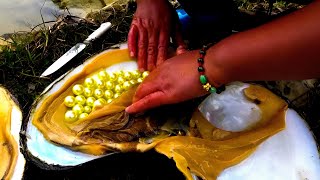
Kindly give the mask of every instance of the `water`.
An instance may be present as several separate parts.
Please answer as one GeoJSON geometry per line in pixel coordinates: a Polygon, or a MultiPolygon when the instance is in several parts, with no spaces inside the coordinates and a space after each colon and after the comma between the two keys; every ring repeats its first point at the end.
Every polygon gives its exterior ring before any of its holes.
{"type": "MultiPolygon", "coordinates": [[[[0,35],[21,31],[29,31],[35,26],[45,21],[56,20],[56,16],[69,13],[65,10],[59,9],[59,7],[50,0],[0,0],[0,35]]],[[[61,0],[67,5],[68,9],[71,14],[76,16],[83,17],[89,12],[103,7],[100,0],[71,0],[69,1],[65,0],[61,0]],[[74,2],[74,4],[71,3],[74,2]]]]}

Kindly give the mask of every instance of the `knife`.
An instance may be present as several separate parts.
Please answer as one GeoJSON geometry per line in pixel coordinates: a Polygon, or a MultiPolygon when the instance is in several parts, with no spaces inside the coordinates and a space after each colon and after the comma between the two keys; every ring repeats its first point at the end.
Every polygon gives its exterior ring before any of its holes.
{"type": "Polygon", "coordinates": [[[84,49],[85,49],[88,44],[89,44],[94,40],[99,37],[109,29],[111,28],[111,23],[109,22],[105,22],[107,23],[102,23],[99,28],[89,35],[87,39],[82,42],[84,43],[78,43],[74,46],[62,56],[57,60],[42,73],[40,77],[45,77],[55,72],[68,62],[78,54],[84,49]]]}

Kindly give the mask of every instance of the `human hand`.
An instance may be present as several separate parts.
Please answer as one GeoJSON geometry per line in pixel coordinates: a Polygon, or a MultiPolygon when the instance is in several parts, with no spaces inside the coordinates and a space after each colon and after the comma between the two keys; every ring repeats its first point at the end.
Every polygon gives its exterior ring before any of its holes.
{"type": "Polygon", "coordinates": [[[167,104],[172,104],[182,102],[206,94],[206,91],[202,89],[199,79],[199,74],[197,70],[198,64],[196,60],[198,55],[198,51],[190,51],[180,55],[176,56],[170,59],[169,59],[159,66],[153,71],[150,74],[142,83],[138,88],[135,95],[133,100],[133,104],[125,109],[129,113],[136,113],[140,112],[156,107],[167,104]]]}
{"type": "Polygon", "coordinates": [[[169,2],[166,0],[137,0],[137,9],[134,16],[128,36],[128,46],[131,57],[138,59],[138,66],[140,71],[148,70],[151,71],[158,65],[162,63],[166,60],[167,56],[167,52],[169,44],[170,36],[174,34],[175,37],[173,38],[177,44],[177,55],[185,51],[185,45],[182,37],[178,27],[178,18],[169,2]]]}

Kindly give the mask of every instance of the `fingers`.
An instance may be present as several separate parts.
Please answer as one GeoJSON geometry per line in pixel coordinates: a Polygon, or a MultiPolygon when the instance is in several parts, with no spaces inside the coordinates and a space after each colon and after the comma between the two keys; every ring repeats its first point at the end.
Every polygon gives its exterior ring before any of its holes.
{"type": "Polygon", "coordinates": [[[157,59],[157,55],[158,39],[159,35],[158,31],[154,31],[149,33],[148,52],[147,51],[148,56],[147,63],[148,70],[151,71],[155,68],[157,59]]]}
{"type": "Polygon", "coordinates": [[[145,111],[149,109],[157,107],[163,105],[163,99],[165,99],[165,94],[161,91],[157,91],[155,92],[150,94],[146,96],[134,103],[128,107],[126,108],[126,112],[127,112],[131,114],[133,113],[137,113],[145,111]]]}
{"type": "Polygon", "coordinates": [[[179,55],[185,53],[187,50],[186,45],[183,39],[181,31],[179,24],[177,24],[175,28],[176,29],[174,35],[175,35],[174,39],[175,37],[175,41],[177,45],[176,54],[179,55]]]}
{"type": "Polygon", "coordinates": [[[161,33],[160,31],[159,42],[158,49],[157,62],[156,64],[157,66],[161,64],[166,60],[167,56],[167,52],[169,44],[169,33],[166,31],[162,31],[161,33]]]}
{"type": "Polygon", "coordinates": [[[147,66],[147,50],[148,38],[148,34],[146,29],[142,27],[140,27],[139,30],[138,48],[138,66],[140,71],[143,71],[147,69],[146,64],[147,66]]]}
{"type": "Polygon", "coordinates": [[[135,58],[136,57],[137,49],[137,45],[138,33],[138,29],[136,25],[132,24],[132,25],[128,34],[128,47],[130,55],[131,58],[135,58]]]}

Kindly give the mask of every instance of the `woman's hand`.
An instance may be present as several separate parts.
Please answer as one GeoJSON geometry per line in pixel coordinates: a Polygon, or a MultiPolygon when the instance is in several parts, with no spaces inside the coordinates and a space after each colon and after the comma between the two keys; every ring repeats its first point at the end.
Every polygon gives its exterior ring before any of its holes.
{"type": "Polygon", "coordinates": [[[140,71],[148,70],[151,71],[158,65],[162,63],[166,60],[167,56],[167,51],[169,44],[170,35],[175,34],[175,40],[178,46],[178,53],[183,52],[185,46],[180,32],[178,32],[177,16],[174,11],[170,3],[166,0],[137,0],[137,9],[134,16],[128,36],[128,46],[131,57],[138,58],[138,66],[140,71]]]}
{"type": "Polygon", "coordinates": [[[134,103],[125,110],[129,113],[136,113],[140,112],[156,107],[166,104],[172,104],[181,102],[197,97],[204,95],[207,92],[203,90],[199,80],[199,74],[197,70],[198,65],[197,61],[198,55],[198,51],[190,51],[167,60],[153,71],[149,75],[138,88],[134,97],[133,101],[134,103]]]}

